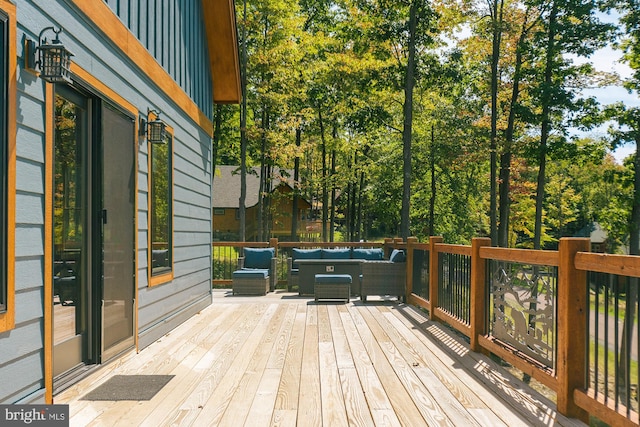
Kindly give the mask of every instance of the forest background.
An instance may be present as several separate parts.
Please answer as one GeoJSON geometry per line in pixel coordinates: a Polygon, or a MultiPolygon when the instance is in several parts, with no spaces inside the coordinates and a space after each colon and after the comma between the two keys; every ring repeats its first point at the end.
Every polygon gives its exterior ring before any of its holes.
{"type": "MultiPolygon", "coordinates": [[[[554,249],[560,237],[589,233],[598,223],[606,232],[608,252],[639,254],[640,196],[640,109],[637,102],[601,104],[592,94],[594,88],[622,86],[637,100],[640,87],[640,0],[486,0],[482,1],[450,0],[236,0],[244,99],[240,106],[215,106],[214,164],[239,166],[238,174],[252,166],[261,168],[260,232],[264,241],[269,235],[272,178],[282,170],[290,171],[295,184],[294,210],[300,196],[313,203],[322,222],[322,240],[334,240],[336,229],[346,241],[415,236],[422,240],[440,234],[447,243],[469,243],[474,236],[489,236],[495,246],[554,249]],[[631,72],[624,76],[595,69],[592,56],[606,46],[618,50],[631,72]],[[611,152],[624,144],[634,148],[622,163],[616,161],[611,152]]],[[[246,188],[241,189],[240,218],[244,224],[246,188]]]]}

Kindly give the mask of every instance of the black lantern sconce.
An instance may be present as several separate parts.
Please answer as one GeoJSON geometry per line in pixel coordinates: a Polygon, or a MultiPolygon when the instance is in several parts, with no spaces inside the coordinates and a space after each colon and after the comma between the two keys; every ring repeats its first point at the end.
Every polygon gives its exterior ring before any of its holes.
{"type": "Polygon", "coordinates": [[[147,121],[142,116],[139,120],[139,133],[142,137],[146,134],[149,142],[153,144],[162,144],[166,143],[166,123],[160,119],[160,112],[153,110],[148,110],[147,115],[147,121]],[[148,120],[149,115],[153,113],[155,116],[153,120],[148,120]]]}
{"type": "Polygon", "coordinates": [[[59,35],[63,30],[62,27],[56,30],[55,27],[46,27],[40,33],[38,37],[38,47],[35,41],[27,39],[25,42],[25,55],[26,67],[35,70],[38,65],[41,79],[51,83],[71,83],[70,68],[71,61],[70,59],[73,54],[60,42],[59,35]],[[55,39],[50,42],[45,38],[43,38],[43,34],[50,29],[55,35],[55,39]],[[36,62],[36,54],[38,54],[38,59],[36,62]]]}

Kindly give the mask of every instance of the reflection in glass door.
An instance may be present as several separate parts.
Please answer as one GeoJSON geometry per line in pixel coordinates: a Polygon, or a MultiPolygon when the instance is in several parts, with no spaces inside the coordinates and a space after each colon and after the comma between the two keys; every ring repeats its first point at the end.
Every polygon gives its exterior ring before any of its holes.
{"type": "Polygon", "coordinates": [[[88,321],[89,309],[88,305],[90,289],[87,285],[89,274],[89,243],[87,231],[89,189],[87,185],[89,173],[88,154],[89,118],[89,99],[69,90],[58,92],[55,98],[54,183],[54,205],[53,209],[54,261],[54,325],[53,330],[54,352],[54,377],[88,361],[90,357],[88,343],[89,334],[88,321]]]}
{"type": "Polygon", "coordinates": [[[67,86],[60,86],[56,88],[55,105],[53,235],[54,244],[53,355],[54,389],[72,383],[87,366],[103,362],[134,346],[135,267],[135,124],[133,120],[112,108],[100,99],[84,94],[67,86]]]}

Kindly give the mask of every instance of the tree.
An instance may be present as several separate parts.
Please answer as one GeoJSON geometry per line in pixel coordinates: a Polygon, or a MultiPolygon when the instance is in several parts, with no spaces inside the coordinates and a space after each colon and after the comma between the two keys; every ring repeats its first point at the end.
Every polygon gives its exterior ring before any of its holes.
{"type": "Polygon", "coordinates": [[[239,203],[240,241],[246,241],[246,168],[247,146],[247,78],[247,0],[243,0],[243,7],[242,44],[241,71],[241,83],[242,99],[240,117],[240,162],[241,184],[239,203]]]}
{"type": "Polygon", "coordinates": [[[539,51],[543,79],[538,85],[536,98],[540,105],[540,109],[537,115],[540,125],[540,141],[538,155],[538,174],[536,194],[536,212],[534,242],[534,249],[540,249],[542,236],[542,214],[545,191],[547,150],[553,124],[561,133],[565,133],[564,128],[560,125],[566,113],[578,110],[581,105],[578,101],[576,92],[578,88],[571,85],[577,83],[582,76],[593,73],[593,68],[588,64],[575,66],[566,56],[570,54],[587,57],[610,40],[614,27],[610,24],[602,23],[596,13],[606,7],[602,2],[576,2],[572,0],[544,0],[536,5],[542,12],[542,27],[536,38],[539,51]]]}

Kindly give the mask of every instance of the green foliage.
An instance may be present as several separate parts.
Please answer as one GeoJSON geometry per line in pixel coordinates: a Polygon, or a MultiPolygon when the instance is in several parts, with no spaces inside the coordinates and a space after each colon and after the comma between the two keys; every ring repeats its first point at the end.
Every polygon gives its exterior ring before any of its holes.
{"type": "MultiPolygon", "coordinates": [[[[417,65],[413,104],[411,200],[411,233],[424,241],[429,235],[442,235],[448,243],[468,243],[472,237],[489,233],[491,102],[490,84],[493,26],[485,3],[370,0],[247,0],[248,18],[242,21],[242,2],[237,2],[239,26],[247,32],[248,67],[247,72],[249,166],[264,163],[292,170],[296,158],[300,165],[300,180],[294,185],[314,207],[315,218],[320,218],[323,190],[337,197],[327,202],[329,211],[333,209],[343,239],[399,236],[403,186],[403,124],[404,80],[407,59],[409,10],[413,2],[418,13],[417,65]],[[296,132],[300,133],[300,144],[296,145],[296,132]]],[[[606,152],[612,147],[637,141],[638,110],[620,104],[603,110],[594,99],[581,96],[582,88],[613,82],[610,77],[595,72],[587,57],[613,39],[611,25],[600,22],[598,10],[606,12],[608,5],[602,2],[577,2],[568,0],[499,1],[502,12],[497,103],[497,154],[511,153],[510,177],[507,200],[498,201],[510,206],[508,221],[509,246],[533,247],[541,135],[540,124],[546,120],[551,125],[546,150],[545,196],[542,205],[541,246],[553,249],[560,237],[571,236],[596,221],[608,232],[612,248],[621,248],[628,242],[634,167],[618,165],[606,152]],[[614,118],[618,124],[606,140],[576,140],[571,137],[571,125],[585,130],[614,118]],[[506,143],[510,117],[513,121],[511,140],[506,143]],[[516,53],[521,53],[520,71],[516,72],[516,53]],[[545,65],[550,64],[551,77],[545,78],[545,65]],[[517,82],[517,99],[511,98],[517,82]]],[[[220,113],[222,118],[216,156],[219,165],[239,163],[238,109],[226,106],[220,113]]],[[[637,0],[618,0],[623,22],[621,44],[627,61],[636,71],[640,63],[637,0]]],[[[638,75],[633,75],[626,87],[637,90],[638,75]]]]}

